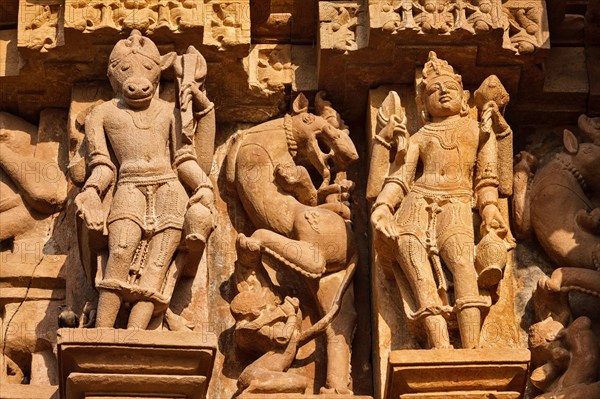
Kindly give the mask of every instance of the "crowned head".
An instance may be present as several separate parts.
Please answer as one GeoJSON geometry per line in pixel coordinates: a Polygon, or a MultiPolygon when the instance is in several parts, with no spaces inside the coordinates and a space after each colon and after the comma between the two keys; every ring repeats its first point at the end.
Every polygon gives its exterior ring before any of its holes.
{"type": "Polygon", "coordinates": [[[431,51],[422,71],[423,80],[418,87],[418,98],[424,114],[424,118],[427,122],[430,118],[445,118],[457,115],[465,116],[469,109],[467,103],[470,92],[463,90],[462,79],[460,75],[456,74],[452,66],[446,61],[438,58],[435,52],[431,51]]]}

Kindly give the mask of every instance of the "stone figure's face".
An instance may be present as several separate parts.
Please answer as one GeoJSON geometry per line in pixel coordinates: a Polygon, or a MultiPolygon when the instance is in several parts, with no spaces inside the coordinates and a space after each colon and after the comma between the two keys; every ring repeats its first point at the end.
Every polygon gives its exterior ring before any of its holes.
{"type": "Polygon", "coordinates": [[[432,78],[428,81],[423,94],[423,101],[429,114],[434,117],[445,117],[459,114],[462,106],[464,92],[460,83],[448,76],[443,75],[432,78]]]}
{"type": "Polygon", "coordinates": [[[117,63],[110,65],[108,71],[109,78],[114,89],[119,92],[122,92],[125,103],[132,108],[146,108],[150,103],[158,86],[161,72],[161,67],[156,62],[141,54],[132,53],[122,59],[117,63]]]}

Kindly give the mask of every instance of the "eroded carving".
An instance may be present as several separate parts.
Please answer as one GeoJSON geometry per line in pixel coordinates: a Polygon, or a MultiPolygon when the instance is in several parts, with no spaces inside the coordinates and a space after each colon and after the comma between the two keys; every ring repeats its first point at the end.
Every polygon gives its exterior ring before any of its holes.
{"type": "Polygon", "coordinates": [[[65,258],[54,243],[49,242],[57,223],[57,217],[64,206],[67,195],[67,183],[64,164],[66,160],[66,113],[61,110],[44,110],[40,117],[40,127],[34,126],[19,117],[4,112],[0,113],[0,285],[0,323],[2,330],[0,341],[0,384],[57,384],[55,351],[58,305],[65,299],[64,286],[64,276],[59,274],[65,258]]]}
{"type": "Polygon", "coordinates": [[[91,32],[102,29],[123,30],[137,29],[146,34],[152,34],[158,29],[163,28],[173,32],[181,32],[187,29],[200,27],[204,25],[202,10],[203,4],[195,1],[183,0],[66,0],[65,5],[66,9],[65,26],[84,32],[91,32]]]}
{"type": "MultiPolygon", "coordinates": [[[[96,327],[113,327],[119,311],[126,302],[132,305],[127,327],[146,329],[152,318],[160,323],[169,304],[176,282],[186,268],[194,269],[199,261],[212,228],[213,186],[206,174],[200,167],[196,155],[203,152],[202,143],[214,139],[214,133],[206,132],[206,127],[214,126],[213,104],[207,98],[203,88],[207,65],[202,56],[192,48],[178,59],[174,52],[161,56],[152,41],[134,29],[129,38],[118,42],[110,55],[108,75],[115,94],[113,99],[94,107],[85,120],[88,176],[81,192],[75,199],[79,215],[87,230],[80,238],[81,244],[93,244],[106,265],[97,265],[96,286],[99,292],[96,327]],[[161,71],[173,65],[180,87],[179,108],[156,97],[161,71]],[[108,259],[104,248],[97,248],[103,239],[107,241],[108,259]],[[178,249],[183,239],[185,247],[178,249]]],[[[89,258],[87,274],[93,279],[94,258],[83,254],[84,261],[89,258]]]]}
{"type": "Polygon", "coordinates": [[[374,244],[379,263],[389,278],[396,279],[404,300],[408,305],[408,317],[421,323],[426,332],[428,345],[433,348],[451,348],[446,320],[456,316],[463,348],[479,348],[482,313],[492,304],[486,290],[499,284],[507,258],[506,253],[513,245],[513,239],[499,207],[500,178],[497,165],[507,161],[498,156],[498,136],[510,135],[510,129],[498,110],[508,101],[497,77],[489,77],[476,93],[476,103],[480,108],[480,123],[469,115],[469,92],[463,90],[461,78],[446,61],[438,59],[435,53],[431,52],[417,87],[417,103],[420,108],[424,126],[411,136],[407,130],[405,117],[397,93],[391,92],[379,110],[378,129],[373,148],[368,196],[377,196],[372,209],[371,221],[374,229],[374,244]],[[471,205],[473,198],[482,220],[480,228],[482,237],[476,248],[471,205]],[[395,161],[390,165],[390,151],[395,161]]]}
{"type": "Polygon", "coordinates": [[[541,39],[544,29],[542,25],[544,10],[543,3],[534,1],[526,3],[518,0],[505,2],[500,0],[385,0],[371,2],[370,6],[372,27],[380,28],[387,32],[394,34],[407,30],[411,30],[421,34],[431,34],[446,35],[454,32],[463,31],[473,34],[485,34],[495,29],[502,29],[505,33],[505,42],[503,46],[511,49],[520,54],[527,54],[533,52],[544,44],[541,39]]]}
{"type": "Polygon", "coordinates": [[[360,31],[361,26],[365,28],[366,20],[366,14],[361,4],[349,2],[345,3],[321,2],[320,6],[321,34],[321,48],[326,49],[332,49],[345,52],[353,51],[363,47],[367,39],[365,30],[360,31]]]}
{"type": "Polygon", "coordinates": [[[62,29],[62,16],[63,8],[61,3],[57,1],[36,2],[32,1],[22,0],[20,3],[18,45],[24,47],[34,50],[39,50],[42,52],[46,52],[50,49],[63,44],[62,29]]]}
{"type": "Polygon", "coordinates": [[[345,170],[358,156],[346,127],[329,102],[319,93],[315,101],[318,116],[308,112],[308,100],[300,94],[293,103],[293,114],[257,126],[234,137],[227,161],[227,175],[242,203],[248,217],[257,229],[250,237],[239,234],[237,241],[236,279],[239,293],[231,307],[238,320],[236,334],[239,340],[250,340],[269,326],[281,329],[283,333],[261,338],[262,344],[255,346],[261,357],[244,371],[239,381],[240,388],[268,392],[304,392],[309,384],[306,379],[284,373],[294,359],[297,348],[320,332],[325,332],[327,339],[327,373],[326,386],[321,388],[322,393],[351,394],[350,366],[351,344],[356,319],[352,280],[358,257],[350,224],[351,214],[348,201],[353,185],[345,176],[345,170]],[[302,278],[305,294],[317,301],[317,310],[309,302],[300,304],[306,312],[312,311],[320,319],[304,332],[297,326],[283,329],[283,325],[299,318],[297,301],[290,297],[282,301],[277,297],[285,295],[286,287],[276,287],[267,270],[279,270],[302,278]],[[276,378],[270,382],[256,380],[267,372],[276,378]],[[317,173],[322,182],[314,184],[308,171],[317,173]],[[237,305],[253,303],[242,312],[237,305]],[[267,359],[278,359],[271,364],[267,359]]]}
{"type": "Polygon", "coordinates": [[[571,308],[569,292],[575,292],[600,297],[600,270],[598,262],[599,222],[595,192],[599,183],[596,171],[597,163],[600,158],[600,119],[582,116],[578,120],[580,130],[593,142],[580,143],[578,137],[568,129],[563,131],[563,151],[554,155],[536,172],[538,160],[528,152],[522,152],[516,157],[515,176],[515,196],[513,200],[513,218],[520,236],[529,237],[533,232],[546,253],[558,267],[549,277],[543,276],[538,282],[533,298],[537,323],[531,327],[529,340],[534,370],[531,376],[532,384],[544,393],[535,399],[562,398],[572,399],[600,396],[600,384],[597,373],[600,360],[597,337],[591,319],[585,315],[575,316],[571,308]]]}
{"type": "Polygon", "coordinates": [[[204,44],[218,47],[219,49],[223,49],[240,44],[246,44],[250,43],[250,21],[249,8],[246,2],[222,1],[218,1],[205,4],[206,19],[207,23],[205,27],[204,44]]]}

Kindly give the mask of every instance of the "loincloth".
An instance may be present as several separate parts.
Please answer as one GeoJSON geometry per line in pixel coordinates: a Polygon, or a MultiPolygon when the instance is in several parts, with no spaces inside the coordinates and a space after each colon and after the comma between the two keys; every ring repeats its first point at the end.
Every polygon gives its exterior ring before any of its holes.
{"type": "Polygon", "coordinates": [[[116,221],[125,219],[135,222],[145,234],[154,234],[169,228],[181,230],[183,225],[185,213],[189,197],[175,174],[157,176],[143,177],[134,176],[120,178],[116,190],[107,222],[109,225],[116,221]]]}
{"type": "Polygon", "coordinates": [[[425,246],[428,238],[433,238],[439,249],[447,239],[457,234],[465,235],[472,243],[474,239],[472,202],[472,193],[468,190],[458,190],[454,192],[438,192],[414,186],[404,199],[395,215],[396,224],[400,235],[411,235],[415,237],[425,246]]]}

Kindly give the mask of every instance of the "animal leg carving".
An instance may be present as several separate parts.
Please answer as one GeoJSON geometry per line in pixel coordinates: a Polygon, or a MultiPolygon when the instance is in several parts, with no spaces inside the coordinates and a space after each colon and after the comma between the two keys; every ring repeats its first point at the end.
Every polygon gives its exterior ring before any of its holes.
{"type": "Polygon", "coordinates": [[[316,246],[309,242],[294,240],[265,229],[259,229],[253,233],[251,237],[247,237],[241,233],[238,237],[238,246],[246,253],[257,255],[265,253],[274,257],[292,269],[310,278],[318,278],[325,272],[326,266],[326,260],[318,251],[316,246]]]}

